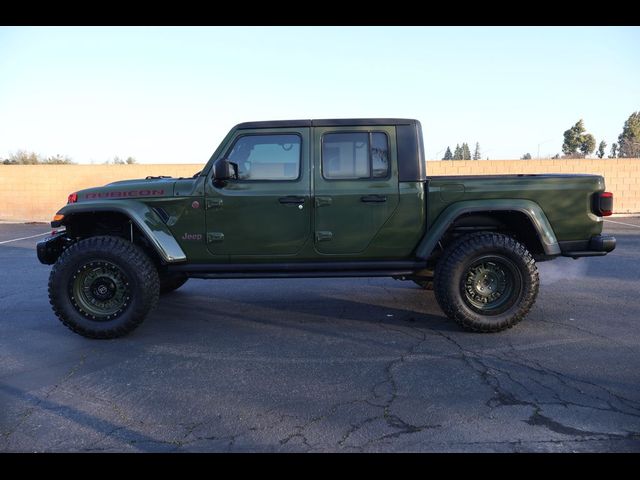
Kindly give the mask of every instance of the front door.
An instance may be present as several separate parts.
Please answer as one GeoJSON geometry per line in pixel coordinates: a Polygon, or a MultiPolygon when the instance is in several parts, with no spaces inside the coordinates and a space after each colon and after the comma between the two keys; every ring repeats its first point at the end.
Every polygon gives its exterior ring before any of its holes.
{"type": "Polygon", "coordinates": [[[208,249],[214,255],[227,255],[240,260],[244,257],[254,260],[293,256],[300,251],[311,234],[309,139],[309,128],[245,130],[237,133],[221,158],[226,158],[237,170],[238,177],[218,184],[209,176],[206,189],[206,230],[208,249]]]}
{"type": "Polygon", "coordinates": [[[331,127],[314,129],[314,142],[315,250],[321,254],[356,254],[364,252],[374,239],[377,233],[397,208],[398,198],[397,160],[395,151],[389,148],[395,144],[395,127],[331,127]]]}

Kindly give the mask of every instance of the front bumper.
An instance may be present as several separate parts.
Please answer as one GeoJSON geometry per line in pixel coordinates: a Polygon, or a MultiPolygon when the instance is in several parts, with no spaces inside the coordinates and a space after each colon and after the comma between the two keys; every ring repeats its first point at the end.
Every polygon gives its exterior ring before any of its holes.
{"type": "Polygon", "coordinates": [[[603,256],[615,249],[616,245],[616,241],[615,237],[607,235],[594,235],[588,241],[580,242],[559,242],[562,256],[574,258],[598,256],[603,256]]]}
{"type": "Polygon", "coordinates": [[[37,243],[37,256],[39,261],[44,264],[49,265],[55,263],[62,252],[67,245],[69,241],[66,236],[66,232],[62,231],[47,237],[37,243]]]}

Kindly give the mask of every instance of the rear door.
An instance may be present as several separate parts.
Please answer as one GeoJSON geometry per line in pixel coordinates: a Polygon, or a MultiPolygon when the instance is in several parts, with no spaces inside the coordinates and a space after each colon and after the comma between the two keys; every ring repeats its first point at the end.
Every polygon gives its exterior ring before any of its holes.
{"type": "Polygon", "coordinates": [[[360,253],[364,251],[398,206],[398,184],[396,151],[390,147],[395,145],[395,128],[391,126],[373,126],[369,127],[314,127],[314,234],[315,248],[318,253],[335,255],[360,253]]]}

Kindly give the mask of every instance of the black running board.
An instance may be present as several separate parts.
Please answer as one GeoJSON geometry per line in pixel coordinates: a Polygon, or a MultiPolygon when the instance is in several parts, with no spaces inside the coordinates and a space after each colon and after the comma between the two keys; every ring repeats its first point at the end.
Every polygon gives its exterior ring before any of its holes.
{"type": "Polygon", "coordinates": [[[240,264],[190,264],[168,265],[169,272],[183,272],[194,278],[236,279],[241,278],[322,278],[345,277],[397,277],[410,275],[418,271],[426,268],[426,262],[404,261],[367,261],[365,262],[324,262],[240,264]]]}
{"type": "Polygon", "coordinates": [[[367,270],[365,271],[348,271],[312,272],[308,271],[292,272],[232,272],[210,273],[187,273],[190,278],[211,279],[267,279],[290,278],[343,278],[366,277],[394,277],[394,278],[411,276],[414,272],[407,270],[367,270]]]}

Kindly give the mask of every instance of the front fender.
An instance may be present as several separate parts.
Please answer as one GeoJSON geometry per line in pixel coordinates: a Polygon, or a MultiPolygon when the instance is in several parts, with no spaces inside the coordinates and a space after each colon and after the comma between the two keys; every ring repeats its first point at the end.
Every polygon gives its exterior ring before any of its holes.
{"type": "Polygon", "coordinates": [[[515,211],[525,214],[530,220],[538,235],[546,255],[559,255],[561,251],[554,232],[540,205],[530,200],[520,199],[489,199],[485,200],[472,200],[453,203],[442,212],[420,242],[416,250],[416,258],[427,259],[431,254],[435,247],[447,230],[459,216],[468,213],[474,213],[498,211],[515,211]]]}
{"type": "Polygon", "coordinates": [[[187,259],[185,254],[167,227],[153,210],[143,203],[132,200],[103,200],[101,201],[91,201],[67,205],[58,211],[57,215],[64,215],[63,220],[51,222],[51,226],[55,228],[65,224],[65,220],[77,213],[106,212],[116,212],[124,214],[136,225],[149,241],[165,263],[177,263],[187,259]]]}

